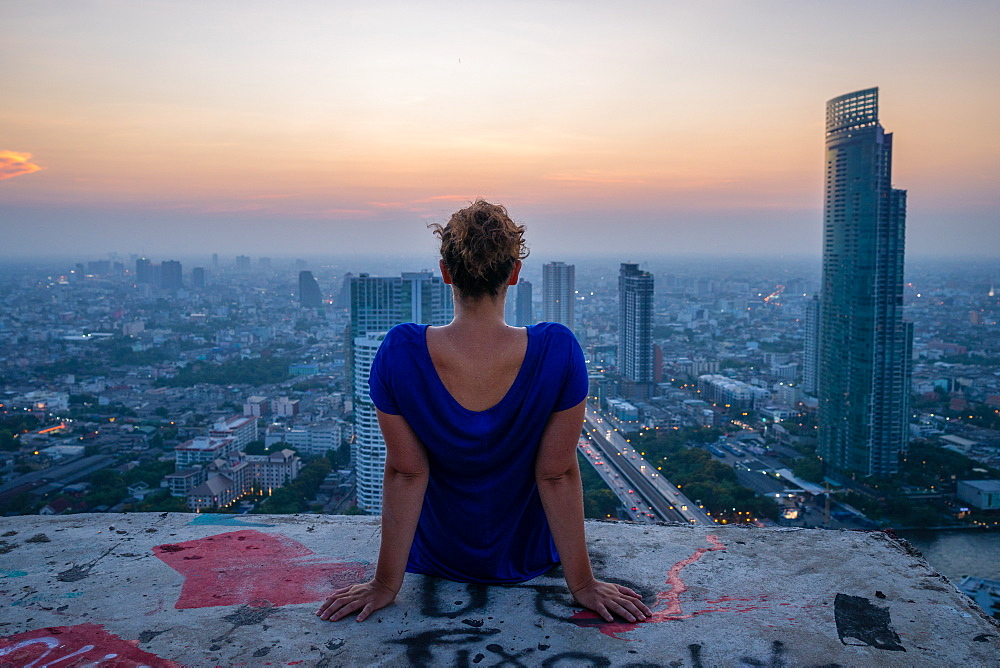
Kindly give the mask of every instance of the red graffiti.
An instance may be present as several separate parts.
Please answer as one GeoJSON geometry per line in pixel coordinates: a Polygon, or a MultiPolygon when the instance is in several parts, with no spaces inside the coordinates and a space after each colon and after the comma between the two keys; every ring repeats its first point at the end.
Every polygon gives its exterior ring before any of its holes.
{"type": "Polygon", "coordinates": [[[186,577],[174,608],[181,609],[246,604],[259,607],[317,602],[323,599],[335,588],[364,581],[371,575],[371,565],[359,562],[339,563],[324,563],[313,560],[315,553],[296,541],[280,535],[267,534],[254,530],[242,530],[175,544],[160,545],[153,548],[154,555],[186,577]]]}
{"type": "MultiPolygon", "coordinates": [[[[656,600],[650,607],[653,612],[643,623],[661,623],[666,621],[688,619],[699,614],[731,609],[725,606],[716,606],[685,614],[682,613],[680,596],[689,589],[680,576],[682,569],[696,562],[707,552],[726,549],[716,535],[710,534],[705,537],[712,547],[697,548],[691,556],[674,564],[668,571],[666,583],[670,588],[657,594],[656,600]]],[[[592,611],[586,610],[572,614],[571,621],[579,626],[595,626],[604,634],[616,638],[620,634],[634,629],[640,624],[621,621],[607,622],[592,611]]],[[[714,604],[734,600],[749,600],[724,597],[707,603],[714,604]]]]}
{"type": "Polygon", "coordinates": [[[152,668],[179,668],[179,664],[160,658],[137,647],[138,641],[127,641],[107,631],[99,624],[82,624],[80,625],[42,628],[0,639],[0,666],[56,666],[66,668],[86,666],[116,668],[136,668],[143,665],[152,668]]]}

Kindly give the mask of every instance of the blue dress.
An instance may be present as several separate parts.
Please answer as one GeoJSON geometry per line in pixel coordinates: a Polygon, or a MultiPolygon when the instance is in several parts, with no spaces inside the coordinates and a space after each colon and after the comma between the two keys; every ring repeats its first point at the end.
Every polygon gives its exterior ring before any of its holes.
{"type": "Polygon", "coordinates": [[[559,323],[540,323],[529,327],[526,355],[513,384],[500,403],[484,411],[471,411],[461,406],[448,392],[433,366],[426,342],[426,326],[409,323],[396,326],[386,335],[373,362],[369,383],[372,402],[384,413],[402,415],[425,447],[429,463],[429,480],[406,571],[463,582],[520,583],[542,574],[559,561],[535,482],[534,464],[542,433],[551,414],[578,405],[588,394],[588,378],[582,349],[569,329],[559,323]]]}

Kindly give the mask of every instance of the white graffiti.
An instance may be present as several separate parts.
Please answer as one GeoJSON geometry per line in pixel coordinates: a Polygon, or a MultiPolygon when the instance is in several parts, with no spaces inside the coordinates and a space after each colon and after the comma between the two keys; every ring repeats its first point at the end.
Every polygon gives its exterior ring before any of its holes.
{"type": "MultiPolygon", "coordinates": [[[[0,657],[6,656],[33,645],[41,645],[45,647],[45,652],[30,663],[24,665],[23,668],[49,668],[95,649],[94,645],[86,645],[73,652],[51,660],[38,666],[40,661],[46,659],[53,651],[61,646],[60,640],[52,636],[24,640],[5,648],[0,648],[0,657]]],[[[79,668],[97,668],[104,662],[118,657],[117,653],[110,653],[95,661],[82,666],[79,668]]],[[[148,666],[138,666],[135,668],[151,668],[148,666]]]]}

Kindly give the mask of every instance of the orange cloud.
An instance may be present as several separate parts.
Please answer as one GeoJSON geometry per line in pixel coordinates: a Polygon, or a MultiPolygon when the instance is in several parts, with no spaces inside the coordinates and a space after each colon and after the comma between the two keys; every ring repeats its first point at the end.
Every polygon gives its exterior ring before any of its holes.
{"type": "Polygon", "coordinates": [[[0,180],[7,179],[41,170],[43,168],[29,161],[33,156],[29,153],[23,153],[12,151],[0,150],[0,180]]]}

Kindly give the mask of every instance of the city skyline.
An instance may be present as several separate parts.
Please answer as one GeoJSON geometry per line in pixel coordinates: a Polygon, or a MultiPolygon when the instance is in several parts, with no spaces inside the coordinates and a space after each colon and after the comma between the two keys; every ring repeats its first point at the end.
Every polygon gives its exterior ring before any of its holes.
{"type": "Polygon", "coordinates": [[[818,102],[840,92],[879,85],[889,99],[883,111],[900,134],[898,178],[921,197],[909,203],[910,253],[995,257],[1000,235],[996,220],[999,141],[991,117],[1000,97],[992,70],[1000,51],[990,30],[1000,16],[995,3],[880,3],[830,14],[817,7],[776,1],[711,7],[638,2],[613,10],[599,4],[486,4],[460,11],[440,2],[417,8],[395,3],[347,10],[300,2],[281,8],[260,4],[6,3],[0,14],[11,35],[2,44],[5,135],[0,150],[0,213],[6,258],[109,251],[177,256],[207,250],[252,254],[433,252],[434,238],[424,229],[477,196],[502,202],[528,227],[528,242],[539,255],[573,258],[595,254],[675,254],[820,253],[822,211],[818,102]]]}

